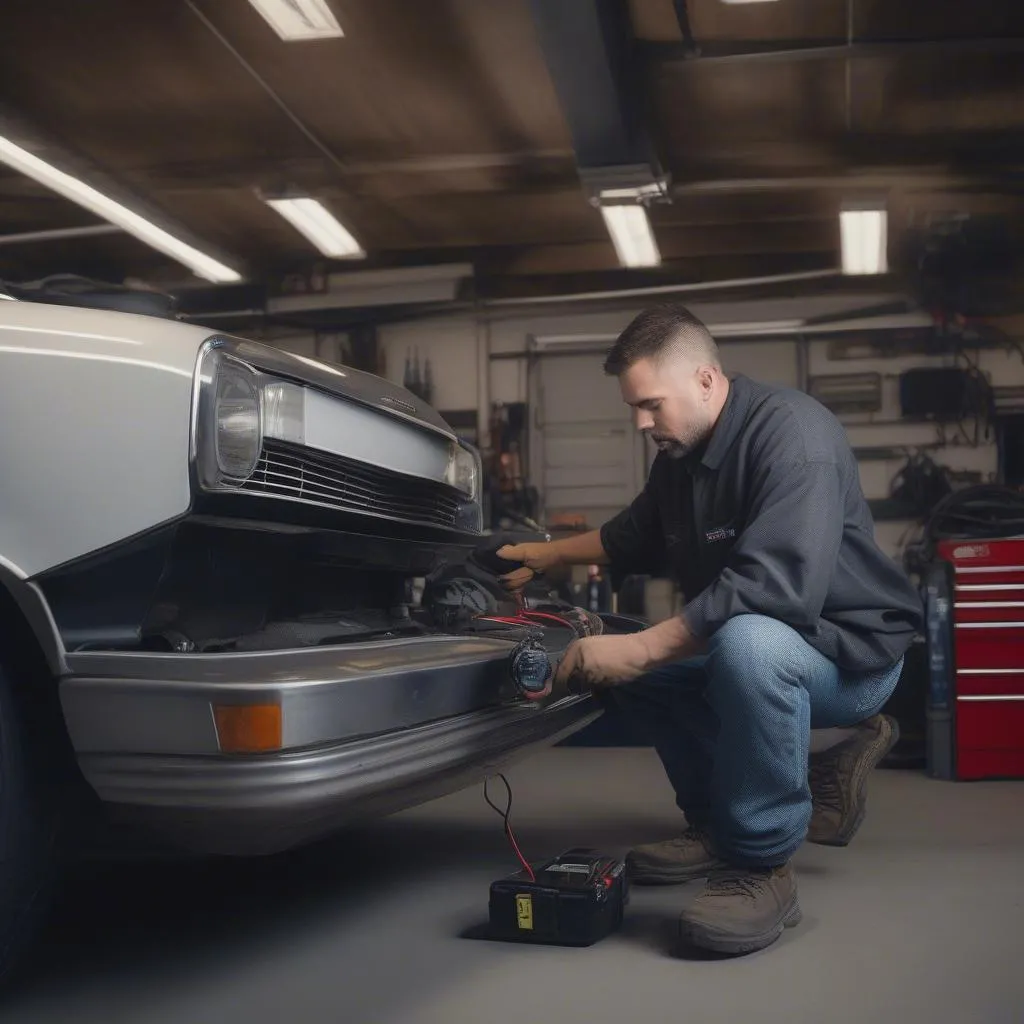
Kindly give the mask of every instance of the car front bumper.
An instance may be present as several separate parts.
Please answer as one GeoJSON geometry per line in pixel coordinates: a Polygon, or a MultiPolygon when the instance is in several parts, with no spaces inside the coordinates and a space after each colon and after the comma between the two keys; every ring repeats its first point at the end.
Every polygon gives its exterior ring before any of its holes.
{"type": "Polygon", "coordinates": [[[269,853],[317,838],[351,822],[386,814],[465,787],[534,749],[557,742],[593,720],[601,712],[588,697],[557,692],[538,704],[520,698],[508,672],[512,643],[492,638],[435,637],[253,655],[77,654],[68,657],[70,672],[61,682],[61,700],[68,729],[82,773],[95,792],[122,817],[152,825],[189,849],[215,853],[269,853]],[[282,722],[282,750],[260,754],[227,754],[221,751],[212,708],[218,704],[279,704],[282,722]]]}

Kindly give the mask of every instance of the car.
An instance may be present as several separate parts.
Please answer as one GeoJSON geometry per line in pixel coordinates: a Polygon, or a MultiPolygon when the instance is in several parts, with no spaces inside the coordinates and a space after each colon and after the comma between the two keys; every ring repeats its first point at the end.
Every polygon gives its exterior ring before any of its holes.
{"type": "Polygon", "coordinates": [[[588,696],[561,689],[533,700],[514,671],[517,653],[530,643],[553,662],[573,639],[572,629],[526,627],[432,604],[431,580],[462,565],[482,543],[481,458],[421,399],[373,374],[296,355],[167,316],[43,301],[0,303],[0,829],[6,852],[0,879],[0,948],[11,953],[26,939],[42,912],[53,866],[93,814],[199,854],[254,855],[277,852],[470,785],[539,746],[555,744],[600,714],[588,696]]]}

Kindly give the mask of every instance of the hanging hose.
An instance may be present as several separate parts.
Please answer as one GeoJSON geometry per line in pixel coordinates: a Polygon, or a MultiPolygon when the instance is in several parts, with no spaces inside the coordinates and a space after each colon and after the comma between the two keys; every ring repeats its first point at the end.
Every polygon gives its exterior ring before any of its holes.
{"type": "Polygon", "coordinates": [[[936,547],[939,541],[951,538],[964,538],[971,539],[1004,537],[1024,534],[1024,493],[1004,485],[982,484],[957,490],[939,501],[926,519],[921,540],[908,548],[904,559],[905,567],[911,571],[919,571],[934,559],[936,547]]]}

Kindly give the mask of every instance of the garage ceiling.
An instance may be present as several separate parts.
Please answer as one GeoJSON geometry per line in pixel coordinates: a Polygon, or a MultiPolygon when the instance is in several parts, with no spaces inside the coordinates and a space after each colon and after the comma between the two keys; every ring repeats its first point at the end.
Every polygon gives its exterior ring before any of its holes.
{"type": "MultiPolygon", "coordinates": [[[[279,293],[325,265],[312,246],[261,201],[258,192],[292,188],[319,197],[360,240],[367,259],[328,265],[336,271],[464,262],[474,264],[476,295],[519,295],[649,283],[701,281],[830,268],[838,265],[838,208],[843,199],[877,193],[886,196],[894,238],[940,214],[987,215],[1019,220],[1024,186],[1024,5],[1015,0],[779,0],[762,3],[665,0],[329,0],[345,37],[304,43],[283,43],[247,0],[45,0],[8,6],[0,39],[0,100],[7,125],[48,159],[116,190],[242,269],[248,285],[279,293]],[[663,264],[655,270],[621,270],[602,220],[581,185],[581,118],[589,131],[627,130],[669,179],[669,201],[650,210],[663,264]],[[565,46],[551,20],[591,15],[617,26],[602,53],[590,41],[565,46]],[[604,73],[620,90],[618,107],[594,85],[604,73]],[[592,87],[593,110],[580,103],[579,88],[592,87]]],[[[37,241],[0,237],[0,277],[17,281],[70,271],[117,281],[131,277],[169,288],[198,283],[178,265],[127,235],[117,232],[37,241]]],[[[12,170],[0,167],[0,236],[95,225],[97,218],[12,170]]]]}

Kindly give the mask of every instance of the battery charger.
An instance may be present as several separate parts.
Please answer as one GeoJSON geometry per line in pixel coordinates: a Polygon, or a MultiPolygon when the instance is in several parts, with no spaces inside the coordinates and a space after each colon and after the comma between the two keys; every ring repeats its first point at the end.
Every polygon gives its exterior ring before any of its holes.
{"type": "Polygon", "coordinates": [[[604,938],[621,925],[628,900],[628,879],[623,862],[590,849],[573,848],[542,864],[537,870],[526,869],[491,883],[489,907],[491,936],[501,940],[570,946],[589,946],[604,938]]]}

